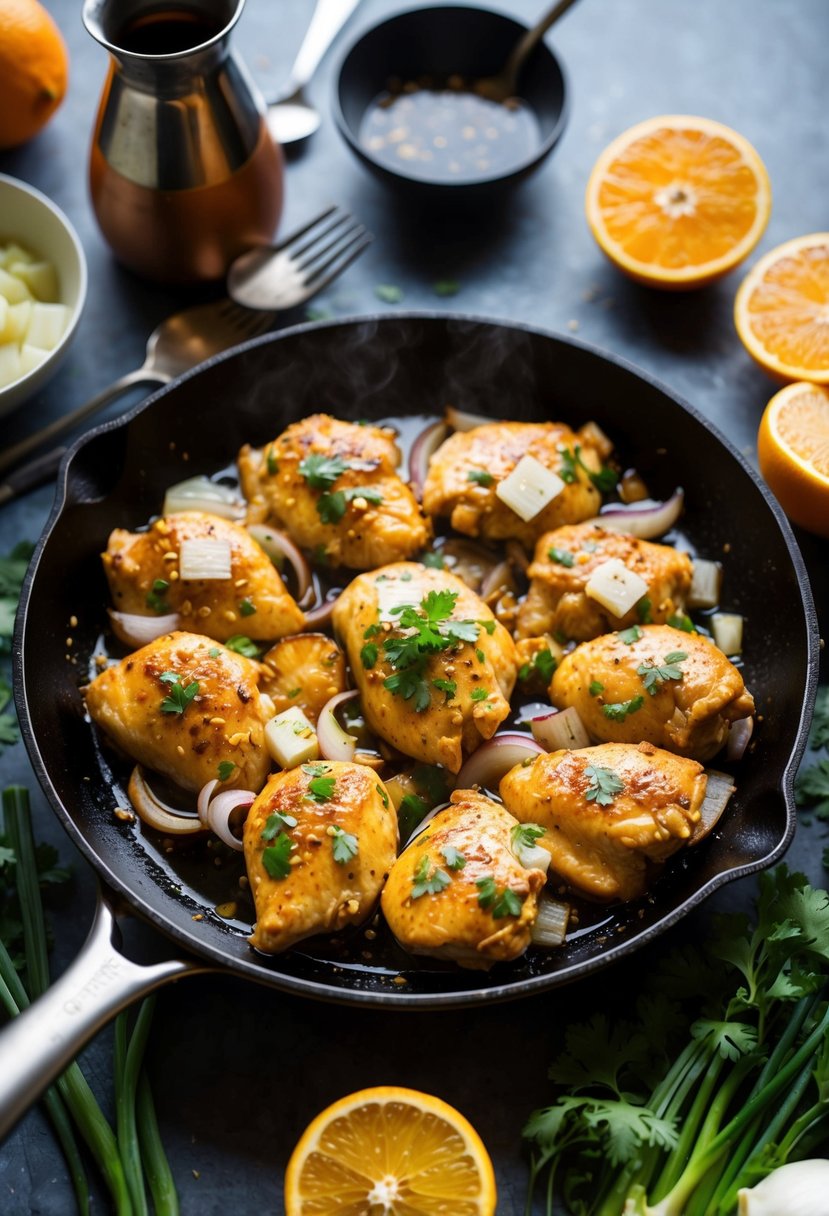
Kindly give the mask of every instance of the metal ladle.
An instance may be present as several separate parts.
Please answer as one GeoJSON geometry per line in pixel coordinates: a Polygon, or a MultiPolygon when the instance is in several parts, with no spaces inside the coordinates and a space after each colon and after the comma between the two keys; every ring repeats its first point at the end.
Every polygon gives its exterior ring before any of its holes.
{"type": "Polygon", "coordinates": [[[523,35],[510,54],[500,72],[493,76],[478,79],[471,87],[474,92],[492,101],[503,102],[517,95],[519,76],[526,60],[544,34],[571,6],[576,0],[560,0],[530,29],[523,35]]]}
{"type": "Polygon", "coordinates": [[[273,138],[282,145],[298,143],[313,134],[321,123],[322,115],[305,97],[303,90],[310,81],[325,54],[361,0],[318,0],[308,28],[281,95],[267,106],[267,121],[269,130],[273,138]]]}

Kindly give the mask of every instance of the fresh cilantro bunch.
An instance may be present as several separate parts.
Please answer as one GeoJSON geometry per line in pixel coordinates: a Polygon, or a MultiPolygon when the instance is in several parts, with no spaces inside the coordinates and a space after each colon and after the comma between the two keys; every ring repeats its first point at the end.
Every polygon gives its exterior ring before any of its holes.
{"type": "Polygon", "coordinates": [[[674,950],[654,966],[635,1006],[635,1016],[615,1019],[602,1014],[565,1030],[565,1049],[549,1070],[557,1091],[554,1103],[532,1115],[523,1132],[533,1147],[527,1212],[541,1174],[547,1173],[547,1214],[552,1215],[557,1186],[567,1212],[584,1216],[700,1216],[734,1216],[739,1188],[753,1184],[782,1163],[824,1153],[829,1103],[829,896],[783,866],[761,876],[753,925],[746,916],[718,917],[705,949],[674,950]]]}
{"type": "MultiPolygon", "coordinates": [[[[24,541],[17,544],[6,557],[0,559],[0,658],[6,659],[10,656],[15,617],[23,582],[34,547],[31,543],[24,541]]],[[[12,693],[11,683],[0,668],[0,755],[6,747],[15,744],[20,736],[15,712],[10,705],[12,693]]]]}

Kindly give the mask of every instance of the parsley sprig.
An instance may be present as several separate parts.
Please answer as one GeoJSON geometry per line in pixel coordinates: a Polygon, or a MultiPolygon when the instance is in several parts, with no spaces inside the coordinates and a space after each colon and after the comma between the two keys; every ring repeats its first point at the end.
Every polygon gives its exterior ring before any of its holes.
{"type": "Polygon", "coordinates": [[[373,505],[379,505],[383,502],[382,494],[374,488],[366,486],[356,486],[325,493],[317,500],[316,508],[323,523],[332,524],[338,523],[345,515],[348,505],[358,497],[373,505]]]}
{"type": "Polygon", "coordinates": [[[602,706],[602,712],[605,717],[613,721],[622,721],[628,716],[636,712],[642,708],[644,704],[644,697],[640,695],[627,701],[612,703],[607,703],[602,706]]]}
{"type": "Polygon", "coordinates": [[[613,769],[594,765],[587,765],[584,771],[589,783],[585,795],[586,801],[594,801],[601,806],[607,806],[612,804],[614,797],[624,789],[624,783],[613,769]]]}
{"type": "Polygon", "coordinates": [[[347,832],[342,828],[333,824],[328,830],[333,840],[333,857],[335,862],[339,864],[345,864],[358,854],[358,836],[347,832]]]}
{"type": "Polygon", "coordinates": [[[637,667],[637,673],[641,678],[647,692],[653,696],[659,692],[662,684],[668,681],[675,681],[682,680],[684,674],[680,665],[688,656],[686,652],[676,651],[664,656],[663,664],[659,665],[645,661],[637,667]]]}
{"type": "Polygon", "coordinates": [[[558,448],[561,459],[561,465],[558,471],[561,478],[566,484],[572,484],[577,480],[579,467],[585,472],[592,483],[602,492],[607,493],[614,489],[618,481],[618,474],[610,466],[604,466],[597,472],[591,469],[585,462],[582,456],[582,448],[580,444],[576,444],[572,450],[563,445],[558,448]]]}
{"type": "Polygon", "coordinates": [[[524,898],[508,887],[502,888],[498,887],[493,876],[489,875],[477,880],[476,885],[478,889],[478,904],[482,909],[491,911],[493,919],[502,919],[508,916],[516,916],[520,915],[524,898]]]}
{"type": "MultiPolygon", "coordinates": [[[[384,681],[384,688],[406,700],[413,700],[415,712],[424,712],[431,703],[432,692],[425,676],[426,667],[432,655],[477,641],[480,627],[494,626],[494,622],[451,619],[458,596],[457,592],[432,589],[418,605],[400,605],[390,610],[397,619],[398,629],[383,641],[384,659],[395,670],[384,681]]],[[[432,683],[450,699],[456,692],[453,681],[436,680],[432,683]]]]}
{"type": "Polygon", "coordinates": [[[336,777],[332,775],[326,775],[329,771],[324,765],[318,764],[302,765],[302,770],[311,777],[307,787],[307,791],[303,800],[321,803],[329,801],[333,796],[336,783],[336,777]]]}
{"type": "Polygon", "coordinates": [[[168,686],[168,693],[162,701],[160,707],[162,713],[182,715],[200,691],[198,681],[192,681],[186,685],[183,684],[180,674],[172,671],[166,671],[160,675],[159,679],[168,686]]]}
{"type": "Polygon", "coordinates": [[[420,859],[414,871],[412,880],[413,884],[411,895],[411,899],[417,899],[427,894],[433,895],[438,894],[451,883],[450,874],[433,864],[428,855],[424,854],[420,859]]]}
{"type": "Polygon", "coordinates": [[[305,479],[310,487],[317,490],[329,490],[340,476],[351,467],[350,463],[342,459],[339,455],[329,456],[318,453],[311,453],[300,462],[298,468],[300,473],[305,479]]]}

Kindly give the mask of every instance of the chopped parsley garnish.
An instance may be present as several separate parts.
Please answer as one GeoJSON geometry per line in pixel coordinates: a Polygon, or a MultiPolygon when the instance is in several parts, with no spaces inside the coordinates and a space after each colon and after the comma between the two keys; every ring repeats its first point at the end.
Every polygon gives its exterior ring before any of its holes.
{"type": "Polygon", "coordinates": [[[690,617],[685,613],[671,615],[668,619],[667,624],[672,627],[688,633],[692,633],[696,632],[696,628],[690,617]]]}
{"type": "Polygon", "coordinates": [[[486,657],[484,652],[479,646],[475,651],[476,657],[480,663],[484,663],[486,657]]]}
{"type": "Polygon", "coordinates": [[[399,628],[408,632],[386,638],[383,643],[384,658],[394,669],[394,673],[384,680],[384,687],[395,695],[413,701],[415,712],[424,712],[431,703],[431,692],[425,677],[425,671],[429,658],[434,654],[477,640],[480,626],[488,623],[468,620],[452,620],[451,615],[458,597],[456,592],[431,590],[421,601],[419,606],[401,605],[391,610],[397,616],[399,628]]]}
{"type": "Polygon", "coordinates": [[[218,777],[221,782],[227,781],[236,767],[235,763],[230,761],[224,760],[225,761],[220,761],[217,767],[218,777]]]}
{"type": "Polygon", "coordinates": [[[418,713],[424,712],[431,703],[431,693],[420,671],[410,668],[395,673],[384,680],[384,687],[394,695],[398,695],[405,700],[413,700],[414,710],[418,713]]]}
{"type": "Polygon", "coordinates": [[[188,706],[199,692],[199,683],[195,680],[184,686],[178,673],[168,671],[161,674],[159,678],[164,683],[168,685],[168,695],[162,700],[160,708],[163,713],[174,714],[183,714],[188,706]]]}
{"type": "Polygon", "coordinates": [[[214,646],[209,649],[208,653],[209,657],[215,659],[219,657],[220,653],[219,648],[214,646]]]}
{"type": "Polygon", "coordinates": [[[619,634],[620,641],[628,645],[632,645],[642,637],[642,632],[638,625],[634,625],[629,628],[622,631],[619,634]]]}
{"type": "MultiPolygon", "coordinates": [[[[335,776],[326,776],[316,773],[308,783],[308,791],[304,796],[304,800],[322,803],[329,801],[333,797],[336,781],[335,776]]],[[[312,766],[303,766],[303,771],[308,772],[312,766]]]]}
{"type": "Polygon", "coordinates": [[[427,551],[419,559],[422,565],[428,568],[445,569],[445,562],[442,553],[438,551],[427,551]]]}
{"type": "Polygon", "coordinates": [[[508,887],[499,890],[492,876],[487,876],[475,882],[479,892],[478,897],[479,906],[485,910],[491,910],[494,919],[501,919],[507,916],[516,916],[520,915],[523,899],[508,887]]]}
{"type": "Polygon", "coordinates": [[[411,899],[416,899],[426,894],[438,894],[450,884],[451,880],[450,875],[443,870],[432,864],[428,855],[423,855],[420,860],[413,874],[413,886],[411,894],[411,899]]]}
{"type": "Polygon", "coordinates": [[[371,670],[375,665],[377,661],[379,652],[377,644],[373,642],[368,642],[363,645],[360,652],[360,656],[363,667],[367,670],[371,670]]]}
{"type": "Polygon", "coordinates": [[[257,659],[260,654],[260,649],[250,638],[245,635],[238,634],[231,637],[224,644],[226,648],[250,659],[257,659]]]}
{"type": "Polygon", "coordinates": [[[319,453],[311,453],[302,460],[298,467],[299,472],[305,479],[310,487],[317,490],[330,490],[336,480],[346,471],[351,468],[350,464],[342,459],[339,455],[329,456],[319,453]]]}
{"type": "Polygon", "coordinates": [[[146,605],[154,611],[158,613],[169,612],[169,606],[165,598],[170,585],[169,581],[161,578],[156,578],[153,583],[151,589],[146,596],[146,605]]]}
{"type": "Polygon", "coordinates": [[[643,597],[636,605],[636,609],[639,620],[642,624],[649,624],[653,623],[651,610],[652,606],[651,600],[647,597],[643,597]]]}
{"type": "Polygon", "coordinates": [[[385,808],[389,808],[389,797],[387,793],[383,787],[379,784],[376,785],[376,790],[380,797],[382,801],[385,808]]]}
{"type": "Polygon", "coordinates": [[[519,679],[525,681],[533,675],[537,674],[546,687],[548,686],[557,667],[557,660],[547,647],[535,654],[530,661],[522,665],[518,673],[519,679]]]}
{"type": "Polygon", "coordinates": [[[545,829],[538,824],[530,823],[518,824],[511,829],[510,835],[512,846],[530,848],[534,847],[538,839],[545,835],[545,829]]]}
{"type": "Polygon", "coordinates": [[[642,679],[646,691],[653,696],[658,693],[661,685],[666,681],[683,679],[683,673],[679,664],[688,657],[686,652],[676,651],[664,656],[664,661],[662,665],[656,665],[649,662],[644,662],[637,667],[637,673],[642,679]]]}
{"type": "Polygon", "coordinates": [[[573,554],[566,550],[553,546],[548,551],[548,556],[551,561],[571,569],[574,566],[575,558],[573,554]]]}
{"type": "Polygon", "coordinates": [[[597,696],[604,691],[604,686],[599,680],[593,680],[589,686],[589,694],[593,697],[597,696]]]}
{"type": "Polygon", "coordinates": [[[402,301],[404,297],[404,292],[402,288],[398,286],[390,284],[379,284],[375,286],[374,292],[377,298],[387,303],[398,303],[402,301]]]}
{"type": "Polygon", "coordinates": [[[636,712],[641,709],[644,703],[644,699],[641,695],[627,701],[615,703],[609,703],[602,706],[602,711],[605,717],[614,721],[622,721],[629,715],[636,712]]]}
{"type": "Polygon", "coordinates": [[[267,472],[271,477],[277,474],[279,470],[278,463],[275,457],[273,449],[273,445],[270,445],[267,452],[266,461],[267,472]]]}
{"type": "Polygon", "coordinates": [[[484,688],[474,688],[470,694],[470,699],[474,702],[482,702],[488,699],[489,693],[484,688]]]}
{"type": "Polygon", "coordinates": [[[456,693],[457,686],[456,681],[443,679],[438,678],[432,681],[432,685],[440,691],[444,692],[447,703],[453,699],[456,693]]]}
{"type": "Polygon", "coordinates": [[[453,871],[458,871],[464,868],[467,860],[463,853],[458,850],[455,846],[449,845],[445,845],[439,848],[448,868],[453,871]]]}
{"type": "Polygon", "coordinates": [[[576,461],[572,451],[566,447],[562,446],[558,449],[561,457],[561,465],[558,472],[562,480],[567,484],[572,484],[577,478],[577,470],[576,461]]]}
{"type": "Polygon", "coordinates": [[[256,613],[256,608],[249,597],[245,597],[239,604],[239,611],[241,616],[247,617],[256,613]]]}
{"type": "Polygon", "coordinates": [[[291,815],[276,811],[271,813],[268,817],[264,828],[261,834],[263,840],[269,841],[275,838],[287,828],[290,829],[297,826],[297,819],[291,815]]]}
{"type": "Polygon", "coordinates": [[[470,469],[467,474],[467,480],[476,484],[486,487],[490,486],[494,480],[493,475],[482,469],[470,469]]]}
{"type": "Polygon", "coordinates": [[[586,800],[596,802],[601,806],[606,806],[611,804],[615,795],[622,791],[624,784],[615,771],[609,768],[591,765],[585,767],[585,774],[590,782],[585,793],[586,800]]]}
{"type": "Polygon", "coordinates": [[[348,505],[356,498],[362,498],[367,502],[374,505],[382,503],[382,494],[374,488],[362,486],[356,486],[323,494],[317,502],[316,507],[322,522],[328,524],[336,524],[344,517],[348,505]]]}
{"type": "Polygon", "coordinates": [[[586,473],[589,479],[596,488],[605,493],[612,491],[618,482],[618,475],[612,468],[604,466],[597,472],[590,468],[583,459],[581,453],[581,445],[577,443],[573,451],[563,446],[559,448],[562,463],[558,474],[566,484],[571,484],[576,481],[578,475],[577,471],[579,467],[586,473]]]}
{"type": "Polygon", "coordinates": [[[291,839],[283,833],[279,833],[272,844],[264,849],[262,855],[262,862],[269,876],[276,880],[284,880],[291,873],[292,867],[290,863],[290,857],[293,847],[291,839]]]}
{"type": "Polygon", "coordinates": [[[479,620],[475,623],[483,628],[487,635],[491,636],[494,634],[497,622],[495,619],[485,619],[483,620],[479,620]]]}
{"type": "Polygon", "coordinates": [[[339,864],[345,864],[358,854],[358,840],[356,835],[348,833],[343,829],[337,826],[333,826],[329,829],[329,833],[333,838],[333,853],[334,861],[339,864]]]}
{"type": "Polygon", "coordinates": [[[363,634],[363,638],[367,640],[374,637],[382,631],[379,625],[375,623],[366,628],[363,634]]]}
{"type": "Polygon", "coordinates": [[[288,691],[285,695],[290,699],[294,699],[300,694],[302,690],[301,686],[298,686],[288,691]]]}

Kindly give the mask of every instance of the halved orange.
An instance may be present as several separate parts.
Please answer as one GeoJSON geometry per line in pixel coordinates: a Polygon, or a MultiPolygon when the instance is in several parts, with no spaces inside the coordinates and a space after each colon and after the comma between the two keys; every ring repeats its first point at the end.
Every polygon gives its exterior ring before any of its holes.
{"type": "Polygon", "coordinates": [[[477,1132],[459,1112],[435,1096],[391,1085],[361,1090],[332,1104],[311,1122],[293,1152],[285,1176],[285,1216],[399,1216],[493,1216],[496,1208],[496,1189],[492,1163],[477,1132]]]}
{"type": "Polygon", "coordinates": [[[743,136],[723,124],[703,117],[671,115],[649,119],[620,134],[599,157],[591,173],[586,192],[586,215],[599,246],[619,268],[641,283],[668,289],[685,289],[703,286],[728,272],[749,254],[766,228],[771,208],[771,193],[767,172],[756,150],[743,136]]]}
{"type": "Polygon", "coordinates": [[[829,233],[823,232],[796,238],[778,246],[760,260],[739,287],[735,301],[735,323],[740,337],[752,357],[776,379],[809,381],[829,386],[829,233]]]}
{"type": "Polygon", "coordinates": [[[829,538],[829,391],[813,384],[800,382],[784,387],[770,400],[763,415],[758,434],[758,461],[764,478],[791,520],[810,531],[829,538]]]}

